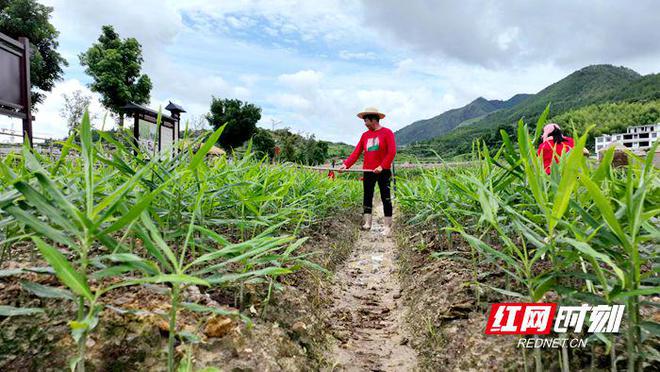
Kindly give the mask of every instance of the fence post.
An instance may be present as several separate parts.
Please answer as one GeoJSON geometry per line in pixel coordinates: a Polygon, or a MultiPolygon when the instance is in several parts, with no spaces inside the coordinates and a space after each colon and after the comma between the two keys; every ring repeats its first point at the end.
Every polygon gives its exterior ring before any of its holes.
{"type": "Polygon", "coordinates": [[[28,138],[29,146],[33,147],[32,113],[31,96],[30,65],[30,59],[31,55],[30,50],[30,44],[28,38],[24,37],[19,37],[19,41],[23,47],[23,54],[20,68],[21,76],[21,89],[22,101],[24,105],[25,116],[23,119],[23,135],[28,138]]]}

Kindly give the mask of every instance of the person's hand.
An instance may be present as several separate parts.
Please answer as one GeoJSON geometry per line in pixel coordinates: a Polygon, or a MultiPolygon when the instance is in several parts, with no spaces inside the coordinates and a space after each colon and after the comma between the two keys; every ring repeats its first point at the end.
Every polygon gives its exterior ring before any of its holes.
{"type": "Polygon", "coordinates": [[[372,171],[376,174],[377,174],[381,173],[383,169],[382,166],[379,166],[372,171]]]}
{"type": "Polygon", "coordinates": [[[343,164],[338,168],[338,172],[339,170],[340,172],[347,169],[346,165],[344,164],[343,164]]]}

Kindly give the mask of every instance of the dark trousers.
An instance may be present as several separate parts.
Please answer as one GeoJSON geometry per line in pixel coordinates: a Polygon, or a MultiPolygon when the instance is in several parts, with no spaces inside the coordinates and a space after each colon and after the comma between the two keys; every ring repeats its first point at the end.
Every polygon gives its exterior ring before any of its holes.
{"type": "Polygon", "coordinates": [[[392,217],[392,206],[390,188],[391,174],[391,170],[384,170],[378,174],[371,172],[364,172],[363,180],[364,196],[363,202],[364,210],[363,208],[365,214],[372,214],[372,206],[375,184],[378,183],[379,188],[384,211],[384,217],[392,217]]]}

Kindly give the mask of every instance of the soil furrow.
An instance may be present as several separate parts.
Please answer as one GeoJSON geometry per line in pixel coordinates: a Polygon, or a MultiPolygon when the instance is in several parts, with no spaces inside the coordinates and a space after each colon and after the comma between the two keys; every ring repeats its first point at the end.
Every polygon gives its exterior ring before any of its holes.
{"type": "Polygon", "coordinates": [[[332,291],[334,301],[330,314],[331,332],[337,340],[329,357],[334,363],[333,370],[352,371],[408,371],[416,369],[416,352],[407,345],[409,338],[405,335],[403,315],[404,310],[401,300],[396,261],[396,246],[393,238],[385,237],[381,234],[382,209],[375,209],[374,223],[371,231],[361,232],[351,255],[335,275],[332,291]]]}

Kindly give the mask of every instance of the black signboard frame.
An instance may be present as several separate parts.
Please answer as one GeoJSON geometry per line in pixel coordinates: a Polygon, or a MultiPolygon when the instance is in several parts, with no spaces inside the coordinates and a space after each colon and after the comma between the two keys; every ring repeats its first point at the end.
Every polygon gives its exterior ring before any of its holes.
{"type": "MultiPolygon", "coordinates": [[[[147,107],[130,102],[122,108],[127,115],[133,116],[134,122],[133,128],[134,144],[137,149],[140,145],[139,142],[145,134],[140,134],[140,120],[144,121],[153,125],[158,125],[157,119],[159,115],[158,111],[153,110],[147,107]]],[[[160,127],[156,133],[157,141],[156,148],[159,153],[163,150],[162,137],[162,128],[172,131],[172,140],[168,147],[173,145],[179,140],[180,124],[180,114],[185,111],[181,107],[170,103],[165,109],[171,112],[171,116],[161,113],[160,127]]],[[[138,151],[134,151],[136,155],[138,151]]]]}
{"type": "Polygon", "coordinates": [[[23,134],[24,138],[27,137],[29,145],[33,146],[33,138],[32,123],[34,119],[31,113],[32,109],[31,95],[30,68],[30,46],[28,38],[22,37],[16,40],[4,34],[0,33],[0,82],[2,82],[2,92],[0,95],[0,114],[8,116],[22,119],[23,134]]]}

